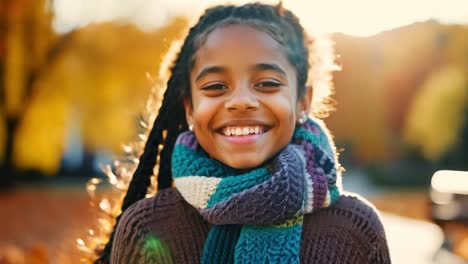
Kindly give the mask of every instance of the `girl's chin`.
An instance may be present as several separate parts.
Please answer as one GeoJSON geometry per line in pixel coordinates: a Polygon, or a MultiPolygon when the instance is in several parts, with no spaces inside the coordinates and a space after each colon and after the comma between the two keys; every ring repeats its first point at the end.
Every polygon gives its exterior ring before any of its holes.
{"type": "Polygon", "coordinates": [[[243,156],[238,158],[232,157],[228,159],[220,159],[221,162],[226,165],[232,168],[240,170],[246,170],[259,167],[266,161],[264,160],[259,158],[258,154],[254,156],[257,156],[255,157],[251,157],[254,155],[246,155],[244,154],[243,156]]]}
{"type": "Polygon", "coordinates": [[[254,150],[249,151],[239,152],[235,155],[223,155],[226,153],[221,153],[221,157],[215,158],[222,163],[232,168],[240,170],[247,170],[255,168],[261,167],[273,161],[277,156],[280,153],[281,149],[271,152],[271,154],[264,151],[266,149],[260,149],[254,150]]]}

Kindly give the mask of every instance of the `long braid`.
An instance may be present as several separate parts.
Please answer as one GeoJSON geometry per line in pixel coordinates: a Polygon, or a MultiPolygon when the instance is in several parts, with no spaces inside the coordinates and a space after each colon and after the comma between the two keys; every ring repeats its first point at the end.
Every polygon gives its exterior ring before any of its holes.
{"type": "Polygon", "coordinates": [[[179,122],[168,122],[168,126],[166,132],[166,136],[164,140],[164,144],[160,154],[160,158],[158,176],[158,190],[160,190],[171,187],[172,183],[171,158],[177,136],[183,131],[187,131],[187,124],[185,118],[185,114],[182,102],[178,100],[173,100],[167,108],[170,109],[171,113],[170,119],[179,120],[179,122]]]}
{"type": "MultiPolygon", "coordinates": [[[[196,25],[190,29],[189,33],[185,40],[181,50],[171,70],[171,76],[167,84],[167,89],[164,94],[163,101],[156,119],[150,132],[137,168],[134,173],[121,207],[122,213],[118,216],[109,239],[99,259],[94,263],[105,264],[110,262],[111,251],[116,229],[123,214],[128,207],[145,197],[158,155],[160,159],[158,175],[158,191],[172,186],[171,157],[177,137],[182,132],[187,130],[187,125],[183,100],[191,100],[190,82],[189,78],[191,61],[196,50],[198,37],[218,22],[229,18],[267,20],[274,24],[281,24],[282,18],[295,31],[303,32],[302,26],[287,15],[285,20],[282,13],[278,11],[278,7],[267,6],[259,4],[248,4],[240,7],[230,6],[220,6],[207,9],[196,25]],[[159,152],[161,144],[164,148],[159,152]]],[[[307,69],[304,73],[303,67],[298,67],[299,76],[307,76],[307,69]]],[[[296,58],[290,58],[294,61],[293,65],[305,65],[301,62],[295,63],[296,58]]]]}
{"type": "MultiPolygon", "coordinates": [[[[123,200],[121,211],[123,212],[116,218],[116,222],[113,228],[113,230],[100,258],[94,263],[101,263],[106,264],[110,262],[111,249],[115,234],[116,228],[124,211],[135,202],[145,197],[150,182],[150,178],[153,173],[153,169],[156,163],[156,159],[159,153],[159,147],[163,142],[163,131],[168,119],[167,116],[167,111],[162,111],[167,109],[167,103],[170,99],[170,96],[165,96],[160,111],[160,113],[156,119],[147,139],[145,146],[144,151],[140,157],[138,166],[134,173],[126,194],[123,200]]],[[[170,93],[169,89],[166,93],[170,93]]]]}

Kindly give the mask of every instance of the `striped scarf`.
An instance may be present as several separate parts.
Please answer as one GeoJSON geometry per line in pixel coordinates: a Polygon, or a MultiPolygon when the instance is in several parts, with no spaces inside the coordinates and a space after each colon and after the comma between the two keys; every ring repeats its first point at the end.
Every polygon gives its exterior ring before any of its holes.
{"type": "Polygon", "coordinates": [[[196,208],[205,220],[213,224],[209,232],[204,245],[201,263],[299,263],[300,243],[304,214],[312,212],[314,208],[327,207],[339,198],[341,184],[337,170],[338,164],[334,150],[327,135],[318,123],[309,118],[303,125],[296,127],[291,141],[267,166],[255,168],[247,172],[240,172],[213,159],[201,148],[192,132],[182,132],[178,138],[172,156],[172,171],[176,187],[186,201],[196,208]]]}

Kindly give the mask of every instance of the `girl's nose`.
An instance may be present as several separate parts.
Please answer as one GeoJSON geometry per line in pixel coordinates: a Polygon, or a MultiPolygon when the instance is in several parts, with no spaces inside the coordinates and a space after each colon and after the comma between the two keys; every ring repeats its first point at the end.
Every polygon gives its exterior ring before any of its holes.
{"type": "Polygon", "coordinates": [[[252,90],[247,86],[242,86],[244,87],[236,87],[231,93],[230,97],[226,100],[225,107],[229,110],[235,110],[242,111],[254,109],[258,108],[259,104],[258,100],[256,96],[252,90]]]}

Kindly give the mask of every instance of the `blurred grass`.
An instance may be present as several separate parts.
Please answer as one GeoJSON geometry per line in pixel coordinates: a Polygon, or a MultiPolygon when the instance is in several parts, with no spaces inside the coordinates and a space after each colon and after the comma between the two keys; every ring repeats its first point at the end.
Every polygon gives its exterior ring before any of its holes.
{"type": "Polygon", "coordinates": [[[0,206],[4,217],[0,217],[0,263],[80,263],[79,259],[80,253],[75,245],[76,238],[83,236],[90,227],[92,227],[97,218],[97,210],[89,205],[89,200],[84,185],[73,185],[57,184],[53,185],[31,186],[26,185],[6,193],[0,193],[0,206]],[[14,260],[9,262],[5,259],[5,255],[12,255],[14,260]]]}

